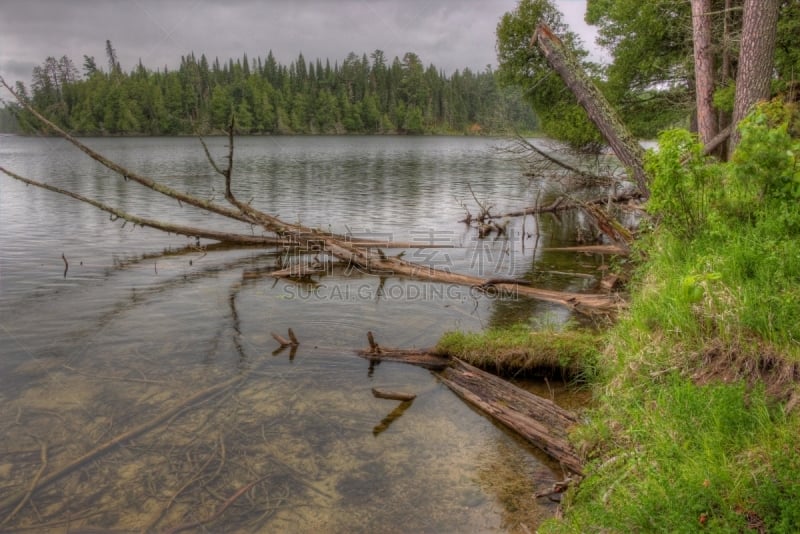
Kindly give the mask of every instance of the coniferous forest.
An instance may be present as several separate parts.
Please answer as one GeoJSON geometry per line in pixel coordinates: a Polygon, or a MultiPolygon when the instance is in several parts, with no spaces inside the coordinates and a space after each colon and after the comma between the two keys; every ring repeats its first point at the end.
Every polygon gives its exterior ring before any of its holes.
{"type": "MultiPolygon", "coordinates": [[[[106,42],[106,65],[100,66],[94,57],[84,56],[81,69],[68,57],[49,57],[33,70],[30,89],[18,82],[16,89],[61,126],[78,135],[167,135],[220,133],[228,127],[232,114],[238,134],[416,134],[433,133],[456,134],[493,134],[515,130],[533,130],[537,120],[516,90],[500,88],[490,67],[480,74],[466,68],[447,75],[433,65],[425,67],[419,57],[411,52],[389,61],[381,50],[359,56],[352,52],[342,61],[319,60],[307,61],[301,53],[288,66],[277,62],[271,51],[263,57],[221,60],[191,53],[182,57],[178,69],[151,69],[139,62],[131,72],[124,71],[111,42],[106,42]]],[[[24,133],[34,131],[34,122],[21,109],[11,106],[17,119],[15,129],[24,133]]],[[[7,132],[11,126],[7,115],[0,124],[7,132]]]]}

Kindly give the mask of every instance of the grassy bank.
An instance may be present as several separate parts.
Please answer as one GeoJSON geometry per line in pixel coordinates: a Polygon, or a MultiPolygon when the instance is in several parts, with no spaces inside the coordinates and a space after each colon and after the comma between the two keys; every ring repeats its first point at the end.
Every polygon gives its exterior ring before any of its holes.
{"type": "Polygon", "coordinates": [[[743,140],[731,164],[707,162],[687,132],[671,132],[662,137],[659,154],[650,156],[649,169],[655,180],[649,210],[658,218],[642,249],[646,259],[633,283],[631,308],[610,332],[593,376],[596,401],[586,425],[575,430],[573,438],[587,460],[587,477],[564,500],[565,519],[546,523],[543,532],[685,532],[703,530],[719,532],[800,532],[800,408],[800,267],[800,115],[796,108],[771,103],[749,119],[743,130],[743,140]]]}
{"type": "Polygon", "coordinates": [[[580,330],[548,328],[534,331],[529,326],[520,324],[507,328],[499,328],[476,333],[451,332],[444,335],[437,345],[436,352],[459,358],[473,365],[502,375],[533,374],[559,375],[566,379],[579,379],[585,381],[594,376],[602,345],[602,339],[598,334],[580,330]]]}
{"type": "Polygon", "coordinates": [[[595,398],[582,426],[573,430],[572,438],[585,460],[586,478],[563,499],[564,518],[549,520],[539,529],[543,532],[800,532],[800,240],[800,112],[795,106],[773,103],[764,106],[743,125],[743,138],[731,163],[717,163],[702,156],[701,148],[689,133],[675,130],[661,136],[659,152],[649,156],[648,170],[654,178],[648,210],[655,218],[638,246],[643,260],[631,283],[631,305],[612,328],[601,334],[566,329],[535,331],[524,325],[474,334],[448,333],[436,349],[499,373],[542,371],[580,378],[592,388],[595,398]]]}

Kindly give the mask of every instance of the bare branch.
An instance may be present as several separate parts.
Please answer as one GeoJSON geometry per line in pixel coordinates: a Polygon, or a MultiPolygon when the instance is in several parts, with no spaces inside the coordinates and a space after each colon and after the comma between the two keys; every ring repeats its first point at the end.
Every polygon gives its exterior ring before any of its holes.
{"type": "Polygon", "coordinates": [[[0,166],[0,171],[13,178],[24,183],[64,195],[89,204],[99,209],[110,213],[116,217],[144,227],[155,228],[166,232],[193,237],[212,239],[222,242],[244,245],[251,245],[274,246],[287,244],[287,240],[271,237],[227,233],[187,226],[172,224],[132,215],[118,208],[113,207],[71,191],[21,176],[0,166]]]}

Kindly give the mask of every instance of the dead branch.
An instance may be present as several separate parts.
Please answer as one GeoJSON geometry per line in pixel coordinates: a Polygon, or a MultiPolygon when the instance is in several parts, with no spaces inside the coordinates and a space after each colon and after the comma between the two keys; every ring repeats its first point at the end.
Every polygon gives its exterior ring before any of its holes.
{"type": "Polygon", "coordinates": [[[323,268],[318,267],[311,265],[294,265],[290,267],[267,273],[269,277],[280,278],[291,278],[306,279],[316,274],[321,274],[327,271],[323,268]]]}
{"type": "Polygon", "coordinates": [[[276,333],[272,332],[270,333],[273,338],[280,344],[280,348],[291,347],[295,347],[299,346],[299,342],[291,328],[289,328],[288,331],[289,340],[283,337],[276,333]]]}
{"type": "Polygon", "coordinates": [[[292,329],[293,328],[288,328],[288,332],[287,332],[293,346],[298,346],[299,342],[292,329]]]}
{"type": "MultiPolygon", "coordinates": [[[[369,359],[371,363],[378,361],[392,361],[418,365],[431,370],[457,395],[493,419],[505,425],[558,461],[568,470],[581,475],[581,459],[568,440],[567,430],[578,422],[576,415],[550,401],[520,388],[501,378],[481,370],[458,359],[436,354],[431,351],[408,349],[381,349],[380,354],[371,349],[357,352],[363,357],[369,359]]],[[[369,343],[377,345],[372,337],[369,343]]]]}
{"type": "MultiPolygon", "coordinates": [[[[177,490],[173,494],[169,500],[154,517],[143,530],[143,532],[151,532],[169,510],[179,496],[190,486],[201,479],[205,471],[216,456],[216,454],[212,453],[203,465],[196,471],[194,475],[177,490]]],[[[223,463],[224,459],[224,444],[220,435],[220,440],[222,459],[220,463],[223,463]]]]}
{"type": "Polygon", "coordinates": [[[235,502],[241,497],[258,484],[264,481],[270,475],[265,475],[243,486],[229,497],[216,511],[206,518],[177,526],[166,532],[173,534],[205,525],[215,521],[235,502]]]}
{"type": "Polygon", "coordinates": [[[385,399],[389,400],[410,401],[415,399],[417,395],[409,393],[386,390],[376,388],[372,388],[371,392],[375,398],[385,399]]]}
{"type": "MultiPolygon", "coordinates": [[[[67,190],[45,183],[26,178],[0,166],[0,171],[12,178],[27,184],[61,194],[89,204],[101,210],[112,214],[115,218],[124,220],[143,227],[150,227],[171,233],[193,237],[210,239],[230,244],[247,245],[276,246],[289,244],[286,240],[272,237],[235,234],[161,222],[155,220],[132,215],[118,208],[113,207],[71,191],[67,190]]],[[[63,258],[66,265],[65,276],[68,268],[67,259],[63,258]]]]}
{"type": "Polygon", "coordinates": [[[547,213],[553,213],[581,208],[583,204],[590,205],[601,205],[609,202],[616,203],[621,203],[628,202],[636,198],[639,195],[624,194],[620,194],[609,198],[606,196],[592,199],[581,202],[571,201],[564,196],[560,196],[547,206],[535,206],[498,215],[492,215],[492,218],[506,218],[547,213]]]}
{"type": "Polygon", "coordinates": [[[589,183],[609,183],[609,177],[598,175],[577,167],[543,150],[520,135],[516,135],[513,139],[513,145],[504,150],[513,154],[522,155],[533,155],[538,168],[543,171],[549,168],[553,168],[565,171],[572,176],[579,178],[589,183]]]}
{"type": "Polygon", "coordinates": [[[37,486],[42,476],[48,465],[47,450],[47,444],[43,440],[40,444],[40,455],[41,465],[30,485],[28,490],[17,505],[6,517],[0,524],[0,527],[8,522],[15,517],[18,512],[25,506],[37,488],[37,486]]]}
{"type": "Polygon", "coordinates": [[[434,354],[432,349],[426,349],[428,350],[387,348],[382,347],[375,341],[373,333],[370,330],[367,335],[370,348],[366,350],[359,350],[358,354],[372,362],[391,361],[411,364],[435,371],[444,369],[451,363],[449,358],[434,354]]]}
{"type": "Polygon", "coordinates": [[[573,252],[593,254],[608,254],[625,256],[631,252],[628,249],[614,245],[582,245],[578,246],[556,247],[542,249],[543,251],[554,252],[573,252]]]}
{"type": "Polygon", "coordinates": [[[628,250],[633,241],[633,234],[613,217],[606,212],[596,204],[588,204],[578,201],[585,212],[592,218],[603,233],[618,247],[628,250]]]}
{"type": "Polygon", "coordinates": [[[567,430],[577,423],[577,417],[572,413],[559,407],[553,402],[523,390],[500,378],[470,365],[455,358],[452,365],[446,368],[438,375],[447,386],[461,398],[518,433],[527,440],[560,462],[570,471],[580,475],[582,471],[581,459],[568,440],[567,430]]]}
{"type": "MultiPolygon", "coordinates": [[[[32,488],[31,495],[68,475],[88,463],[113,450],[122,444],[135,438],[190,409],[195,405],[210,398],[218,395],[245,380],[246,375],[238,375],[198,392],[152,419],[130,430],[118,435],[88,452],[56,471],[42,478],[36,487],[32,488]]],[[[15,503],[25,498],[26,492],[18,492],[0,500],[0,511],[6,510],[15,503]]]]}
{"type": "Polygon", "coordinates": [[[413,399],[411,400],[407,400],[402,402],[390,412],[387,416],[382,419],[380,423],[373,428],[373,435],[377,436],[388,429],[391,424],[402,416],[405,412],[413,403],[413,399]]]}

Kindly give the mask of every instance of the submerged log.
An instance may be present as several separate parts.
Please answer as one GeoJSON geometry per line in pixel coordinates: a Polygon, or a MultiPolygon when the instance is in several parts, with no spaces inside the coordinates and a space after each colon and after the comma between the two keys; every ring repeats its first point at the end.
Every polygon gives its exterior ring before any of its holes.
{"type": "Polygon", "coordinates": [[[410,393],[400,392],[380,389],[376,388],[372,388],[372,393],[375,398],[385,399],[389,400],[410,401],[415,399],[417,395],[410,393]]]}
{"type": "Polygon", "coordinates": [[[498,421],[559,462],[566,470],[582,476],[582,469],[580,457],[569,442],[567,435],[568,429],[578,422],[577,415],[560,407],[553,402],[522,389],[499,377],[479,369],[458,359],[439,355],[426,350],[377,348],[374,337],[370,336],[371,349],[359,351],[360,355],[372,362],[389,361],[406,363],[423,367],[435,372],[442,382],[461,398],[494,420],[498,421]]]}
{"type": "Polygon", "coordinates": [[[381,420],[379,424],[374,427],[372,431],[374,436],[377,436],[388,429],[391,424],[402,416],[405,412],[413,404],[413,400],[409,400],[403,401],[381,420]]]}
{"type": "Polygon", "coordinates": [[[580,457],[569,442],[567,435],[568,429],[577,423],[577,417],[572,413],[560,407],[551,401],[524,390],[496,376],[481,370],[455,358],[453,364],[445,369],[438,375],[444,384],[464,400],[517,433],[555,459],[571,472],[581,475],[582,469],[580,457]]]}

